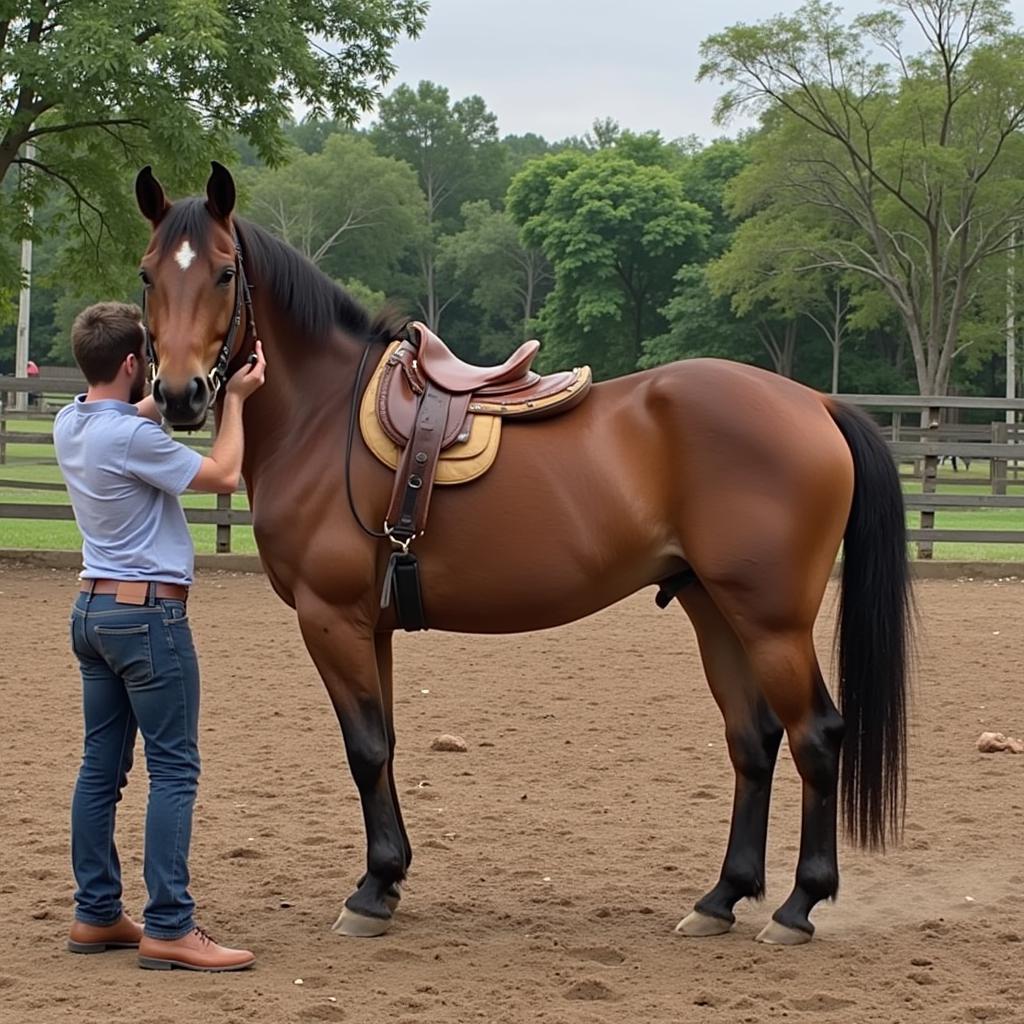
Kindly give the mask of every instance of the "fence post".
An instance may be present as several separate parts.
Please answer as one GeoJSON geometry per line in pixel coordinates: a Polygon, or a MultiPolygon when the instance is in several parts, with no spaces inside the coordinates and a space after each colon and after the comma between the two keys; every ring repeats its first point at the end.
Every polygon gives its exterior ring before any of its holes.
{"type": "MultiPolygon", "coordinates": [[[[1007,473],[1008,463],[1006,459],[993,457],[990,461],[990,472],[991,494],[996,495],[1006,495],[1007,473]]],[[[992,444],[1006,444],[1008,440],[1008,428],[1006,422],[996,421],[991,424],[992,436],[992,444]]]]}
{"type": "MultiPolygon", "coordinates": [[[[216,553],[231,553],[231,524],[218,522],[216,526],[216,553]]],[[[217,494],[216,499],[216,506],[218,511],[231,509],[233,494],[217,494]]]]}
{"type": "MultiPolygon", "coordinates": [[[[932,493],[936,492],[938,460],[937,454],[926,454],[923,461],[922,493],[932,493]]],[[[932,407],[927,410],[926,433],[922,440],[926,442],[937,440],[942,410],[937,407],[932,407]]],[[[920,515],[920,529],[925,530],[934,530],[935,510],[922,508],[920,515]]],[[[933,541],[921,539],[918,543],[918,558],[929,561],[933,556],[933,541]]]]}
{"type": "MultiPolygon", "coordinates": [[[[216,534],[215,551],[219,554],[231,552],[231,528],[230,523],[223,523],[218,521],[215,528],[216,534]]],[[[232,508],[233,494],[217,494],[215,506],[219,513],[232,508]]],[[[218,432],[218,424],[216,416],[211,431],[211,446],[216,440],[218,432]]]]}
{"type": "Polygon", "coordinates": [[[7,445],[6,438],[7,425],[6,414],[8,399],[8,393],[0,390],[0,464],[6,464],[6,449],[7,445]]]}

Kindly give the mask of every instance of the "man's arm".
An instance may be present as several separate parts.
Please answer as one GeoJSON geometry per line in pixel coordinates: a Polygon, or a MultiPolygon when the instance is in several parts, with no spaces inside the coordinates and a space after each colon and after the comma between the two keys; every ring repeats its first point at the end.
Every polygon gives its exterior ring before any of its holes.
{"type": "Polygon", "coordinates": [[[225,396],[221,419],[215,441],[209,456],[204,457],[197,473],[189,485],[190,490],[205,493],[233,493],[238,487],[244,450],[244,436],[242,422],[243,399],[229,390],[225,396]]]}
{"type": "Polygon", "coordinates": [[[244,366],[235,373],[227,384],[222,413],[217,435],[209,456],[204,457],[197,473],[189,485],[189,489],[204,493],[232,493],[237,489],[241,472],[244,449],[244,436],[242,422],[242,412],[245,400],[264,383],[266,366],[261,343],[256,341],[256,363],[244,366]]]}

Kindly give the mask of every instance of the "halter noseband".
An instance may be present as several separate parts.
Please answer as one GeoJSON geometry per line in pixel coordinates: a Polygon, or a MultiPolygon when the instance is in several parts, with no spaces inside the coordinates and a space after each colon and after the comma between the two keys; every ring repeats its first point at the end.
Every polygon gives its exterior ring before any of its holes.
{"type": "MultiPolygon", "coordinates": [[[[237,333],[240,326],[242,306],[244,301],[247,323],[247,332],[254,345],[258,337],[250,287],[245,274],[242,251],[236,229],[232,224],[232,236],[235,252],[236,289],[233,311],[228,331],[220,348],[217,359],[207,376],[210,394],[207,411],[213,406],[227,377],[227,370],[234,347],[237,333]]],[[[146,288],[142,296],[143,317],[142,324],[145,337],[145,347],[150,366],[149,373],[151,383],[156,379],[159,364],[153,338],[149,329],[146,299],[146,288]]]]}

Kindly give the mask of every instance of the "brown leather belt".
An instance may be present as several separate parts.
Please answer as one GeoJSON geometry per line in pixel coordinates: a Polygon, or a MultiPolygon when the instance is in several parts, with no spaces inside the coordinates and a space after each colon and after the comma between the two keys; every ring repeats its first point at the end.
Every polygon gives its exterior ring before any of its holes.
{"type": "Polygon", "coordinates": [[[188,598],[189,588],[183,585],[149,581],[122,581],[110,579],[81,580],[81,591],[90,594],[116,595],[117,603],[133,605],[145,605],[152,599],[174,600],[186,602],[188,598]]]}

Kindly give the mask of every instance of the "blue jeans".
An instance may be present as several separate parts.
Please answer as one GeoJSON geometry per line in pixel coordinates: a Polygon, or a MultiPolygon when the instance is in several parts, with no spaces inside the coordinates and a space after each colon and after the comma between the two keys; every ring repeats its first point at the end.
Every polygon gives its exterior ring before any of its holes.
{"type": "Polygon", "coordinates": [[[132,764],[136,731],[142,732],[150,786],[145,832],[144,875],[149,897],[144,913],[146,935],[163,939],[177,938],[192,931],[194,903],[190,894],[188,862],[193,808],[200,771],[198,744],[199,670],[184,602],[160,599],[143,606],[116,604],[114,595],[80,594],[73,605],[70,624],[72,646],[82,673],[85,732],[84,753],[72,804],[72,859],[76,882],[76,918],[98,926],[116,921],[122,912],[120,864],[114,839],[115,813],[132,764]]]}

